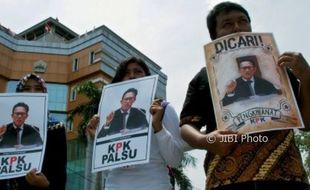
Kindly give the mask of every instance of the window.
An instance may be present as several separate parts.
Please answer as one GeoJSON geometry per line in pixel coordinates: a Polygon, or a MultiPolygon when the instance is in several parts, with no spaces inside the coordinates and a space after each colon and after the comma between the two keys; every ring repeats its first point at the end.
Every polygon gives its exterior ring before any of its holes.
{"type": "MultiPolygon", "coordinates": [[[[64,84],[62,84],[46,83],[47,87],[48,97],[48,109],[51,111],[61,112],[65,112],[67,108],[68,86],[64,84]]],[[[9,81],[8,80],[6,93],[13,93],[15,92],[18,81],[9,81]]]]}
{"type": "Polygon", "coordinates": [[[75,72],[79,69],[79,60],[80,59],[76,58],[73,60],[72,67],[72,71],[75,72]]]}
{"type": "Polygon", "coordinates": [[[68,87],[67,85],[61,84],[53,84],[49,83],[48,85],[47,83],[48,93],[49,109],[52,111],[62,112],[66,111],[67,107],[68,87]]]}
{"type": "Polygon", "coordinates": [[[66,126],[66,131],[68,132],[73,131],[73,122],[71,121],[67,121],[66,126]]]}
{"type": "Polygon", "coordinates": [[[91,51],[89,55],[89,64],[93,64],[95,60],[95,52],[93,51],[91,51]]]}
{"type": "Polygon", "coordinates": [[[70,101],[75,101],[77,97],[77,91],[74,86],[73,88],[72,86],[70,93],[70,101]]]}

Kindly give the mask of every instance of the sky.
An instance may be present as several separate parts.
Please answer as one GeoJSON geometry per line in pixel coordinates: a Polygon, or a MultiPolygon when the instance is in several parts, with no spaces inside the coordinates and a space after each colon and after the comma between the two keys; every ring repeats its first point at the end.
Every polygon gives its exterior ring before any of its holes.
{"type": "MultiPolygon", "coordinates": [[[[82,34],[102,25],[106,26],[162,67],[162,71],[168,76],[167,99],[175,108],[179,115],[181,111],[188,84],[193,77],[205,64],[203,46],[211,41],[207,29],[205,19],[208,12],[214,5],[223,1],[217,0],[175,0],[171,1],[163,0],[90,0],[86,1],[80,0],[1,0],[0,13],[0,24],[10,29],[16,33],[19,33],[49,17],[58,18],[60,22],[78,34],[82,34]]],[[[231,0],[239,3],[247,9],[250,14],[253,32],[267,32],[273,33],[280,52],[291,51],[301,52],[310,63],[310,53],[309,49],[310,39],[310,14],[309,10],[310,1],[306,0],[262,0],[258,1],[242,0],[231,0]]],[[[202,167],[204,150],[195,150],[190,153],[200,159],[196,168],[188,168],[186,172],[193,182],[195,189],[204,189],[205,176],[202,167]]]]}

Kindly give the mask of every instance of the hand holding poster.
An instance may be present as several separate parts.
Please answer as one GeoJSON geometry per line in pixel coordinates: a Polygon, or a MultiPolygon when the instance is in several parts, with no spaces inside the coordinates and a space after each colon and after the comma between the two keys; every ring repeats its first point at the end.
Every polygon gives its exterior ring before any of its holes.
{"type": "Polygon", "coordinates": [[[145,163],[149,162],[151,129],[151,115],[149,112],[149,108],[154,98],[158,77],[157,75],[107,85],[103,88],[99,109],[100,122],[95,136],[92,168],[92,172],[95,172],[120,167],[145,163]]]}
{"type": "Polygon", "coordinates": [[[35,168],[40,172],[42,165],[45,148],[47,123],[47,94],[25,94],[0,94],[0,111],[1,115],[0,122],[0,179],[7,179],[24,176],[31,170],[35,168]]]}
{"type": "Polygon", "coordinates": [[[303,128],[302,120],[288,79],[286,71],[276,65],[279,54],[274,40],[272,34],[266,33],[239,33],[226,36],[218,39],[206,45],[205,50],[207,69],[213,104],[216,115],[217,125],[219,129],[227,129],[244,133],[253,133],[261,131],[295,128],[303,128]]]}

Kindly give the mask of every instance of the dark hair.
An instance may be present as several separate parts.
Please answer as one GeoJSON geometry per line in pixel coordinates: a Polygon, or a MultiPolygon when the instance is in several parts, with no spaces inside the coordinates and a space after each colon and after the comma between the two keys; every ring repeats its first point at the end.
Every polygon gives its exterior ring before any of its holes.
{"type": "Polygon", "coordinates": [[[29,107],[26,103],[22,102],[20,102],[18,103],[13,106],[12,113],[13,114],[15,109],[18,107],[24,107],[27,113],[28,113],[29,109],[29,107]]]}
{"type": "Polygon", "coordinates": [[[216,24],[217,26],[216,19],[217,17],[220,13],[225,12],[227,13],[231,11],[239,11],[245,14],[249,21],[250,22],[251,22],[250,17],[247,11],[240,5],[239,4],[227,1],[218,4],[211,10],[207,16],[207,26],[209,31],[210,37],[212,40],[216,39],[216,24]]]}
{"type": "Polygon", "coordinates": [[[134,94],[136,97],[138,93],[137,89],[133,88],[130,88],[124,92],[122,98],[123,99],[126,94],[130,92],[134,93],[134,94]]]}
{"type": "Polygon", "coordinates": [[[33,79],[37,81],[42,87],[42,91],[43,93],[47,93],[47,88],[44,80],[38,75],[34,73],[31,73],[24,76],[24,77],[20,79],[19,83],[18,83],[16,88],[16,92],[22,92],[24,91],[24,87],[26,83],[29,79],[33,79]]]}
{"type": "Polygon", "coordinates": [[[146,76],[150,76],[151,74],[148,67],[143,60],[135,57],[129,57],[121,62],[118,67],[116,71],[115,76],[113,78],[111,83],[121,82],[125,75],[126,75],[126,71],[129,64],[133,63],[137,63],[144,71],[146,75],[146,76]]]}
{"type": "Polygon", "coordinates": [[[255,55],[254,56],[250,55],[252,56],[245,56],[236,58],[236,60],[238,64],[238,68],[240,68],[240,66],[241,62],[248,61],[251,63],[252,63],[252,64],[255,68],[258,62],[257,63],[257,59],[255,55]]]}

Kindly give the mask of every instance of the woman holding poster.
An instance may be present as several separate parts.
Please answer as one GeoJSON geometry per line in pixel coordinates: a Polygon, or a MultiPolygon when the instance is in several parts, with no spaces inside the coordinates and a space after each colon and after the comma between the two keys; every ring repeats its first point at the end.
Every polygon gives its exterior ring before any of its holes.
{"type": "MultiPolygon", "coordinates": [[[[43,161],[42,172],[37,173],[36,169],[32,169],[25,177],[21,177],[3,180],[0,180],[0,190],[39,190],[43,189],[56,190],[64,190],[66,183],[66,170],[67,154],[65,130],[63,123],[57,123],[49,123],[48,126],[46,147],[43,161]],[[57,157],[53,154],[57,152],[57,157]]],[[[16,92],[39,93],[47,93],[47,89],[45,83],[43,79],[37,75],[32,73],[25,76],[21,79],[16,88],[16,92]]]]}
{"type": "MultiPolygon", "coordinates": [[[[154,131],[152,135],[150,159],[149,163],[113,169],[107,173],[105,188],[106,190],[113,189],[142,190],[146,189],[159,190],[171,190],[170,178],[168,172],[167,165],[175,167],[179,166],[183,155],[183,142],[180,136],[178,116],[173,108],[169,103],[164,110],[160,100],[154,100],[151,106],[150,111],[153,116],[152,124],[154,131]]],[[[114,83],[139,78],[150,75],[150,72],[146,64],[140,59],[132,57],[127,59],[120,64],[112,81],[114,83]]],[[[99,122],[99,118],[96,114],[90,121],[87,127],[87,131],[93,140],[99,122]]],[[[90,146],[94,143],[88,142],[90,146]]]]}

